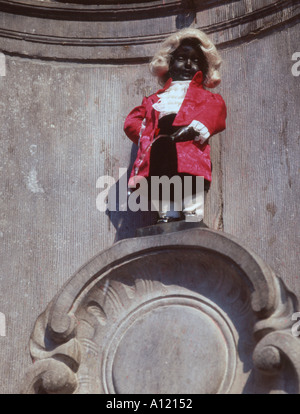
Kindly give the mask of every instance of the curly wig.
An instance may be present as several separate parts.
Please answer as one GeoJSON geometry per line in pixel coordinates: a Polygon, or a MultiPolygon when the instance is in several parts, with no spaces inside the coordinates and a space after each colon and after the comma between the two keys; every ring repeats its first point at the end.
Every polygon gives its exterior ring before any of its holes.
{"type": "Polygon", "coordinates": [[[208,67],[204,82],[204,85],[209,88],[215,88],[221,81],[219,70],[222,60],[215,46],[205,33],[197,29],[188,28],[179,31],[168,37],[161,45],[161,47],[152,59],[150,63],[150,70],[153,75],[159,77],[159,84],[164,84],[168,77],[169,65],[173,53],[181,44],[184,39],[196,39],[206,59],[208,67]]]}

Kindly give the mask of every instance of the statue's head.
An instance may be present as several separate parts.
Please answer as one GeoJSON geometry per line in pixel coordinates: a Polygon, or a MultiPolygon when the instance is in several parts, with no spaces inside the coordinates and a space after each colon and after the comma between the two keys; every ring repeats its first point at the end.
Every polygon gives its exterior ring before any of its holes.
{"type": "Polygon", "coordinates": [[[168,74],[174,81],[181,80],[191,80],[198,71],[202,71],[204,79],[206,77],[208,69],[208,64],[205,56],[201,49],[200,43],[197,39],[193,38],[184,38],[181,42],[179,47],[171,54],[171,58],[169,64],[168,74]]]}
{"type": "Polygon", "coordinates": [[[216,87],[220,82],[219,68],[222,61],[214,45],[204,32],[196,29],[184,29],[168,37],[162,44],[161,47],[150,62],[150,69],[153,74],[158,77],[160,83],[164,84],[166,80],[170,77],[174,80],[191,80],[197,71],[202,71],[204,80],[204,85],[210,88],[216,87]]]}

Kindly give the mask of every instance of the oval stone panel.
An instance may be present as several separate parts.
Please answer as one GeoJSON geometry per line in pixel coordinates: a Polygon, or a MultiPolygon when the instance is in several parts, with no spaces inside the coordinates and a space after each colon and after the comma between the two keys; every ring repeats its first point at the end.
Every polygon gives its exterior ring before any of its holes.
{"type": "Polygon", "coordinates": [[[121,323],[108,348],[106,363],[103,369],[106,391],[110,393],[213,393],[223,393],[228,390],[233,379],[235,371],[236,348],[230,327],[219,310],[209,304],[194,298],[179,297],[159,298],[149,303],[144,304],[126,317],[121,323]]]}

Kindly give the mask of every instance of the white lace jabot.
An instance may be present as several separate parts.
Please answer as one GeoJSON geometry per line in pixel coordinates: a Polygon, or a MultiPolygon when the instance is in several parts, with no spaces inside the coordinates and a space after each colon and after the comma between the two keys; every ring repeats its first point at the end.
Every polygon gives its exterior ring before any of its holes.
{"type": "Polygon", "coordinates": [[[164,92],[158,95],[159,101],[153,104],[153,108],[159,112],[159,119],[166,115],[174,113],[178,113],[186,94],[188,88],[191,81],[189,80],[187,81],[173,81],[168,89],[164,92]]]}
{"type": "MultiPolygon", "coordinates": [[[[190,80],[186,81],[173,81],[168,89],[164,92],[158,95],[159,101],[153,104],[152,106],[155,110],[159,112],[159,118],[171,114],[178,113],[180,108],[182,104],[191,81],[190,80]]],[[[194,141],[198,141],[202,144],[211,136],[206,126],[199,121],[193,120],[190,125],[198,134],[194,141]]],[[[143,132],[143,125],[141,130],[143,132]]]]}

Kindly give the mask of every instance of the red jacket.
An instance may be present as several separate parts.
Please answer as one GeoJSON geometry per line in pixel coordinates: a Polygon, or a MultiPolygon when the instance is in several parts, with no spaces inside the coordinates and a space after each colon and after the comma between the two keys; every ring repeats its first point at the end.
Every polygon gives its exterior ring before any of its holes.
{"type": "MultiPolygon", "coordinates": [[[[202,72],[197,72],[191,82],[187,91],[185,98],[173,123],[174,126],[187,126],[194,120],[199,121],[206,126],[211,136],[225,129],[226,107],[223,99],[219,94],[215,94],[204,89],[202,83],[203,77],[202,72]]],[[[135,144],[139,145],[137,156],[131,174],[130,178],[136,175],[146,177],[149,175],[150,153],[152,143],[154,139],[158,124],[159,112],[153,109],[152,105],[159,100],[157,95],[167,90],[170,86],[172,79],[168,79],[164,87],[151,96],[144,98],[141,105],[135,108],[130,112],[125,121],[124,130],[126,134],[135,144]],[[140,138],[140,130],[145,117],[145,128],[140,138]]],[[[206,142],[202,145],[195,141],[184,142],[176,143],[177,157],[178,173],[186,173],[198,176],[203,176],[206,180],[211,181],[210,145],[206,142]]],[[[129,185],[137,182],[129,180],[129,185]]]]}

